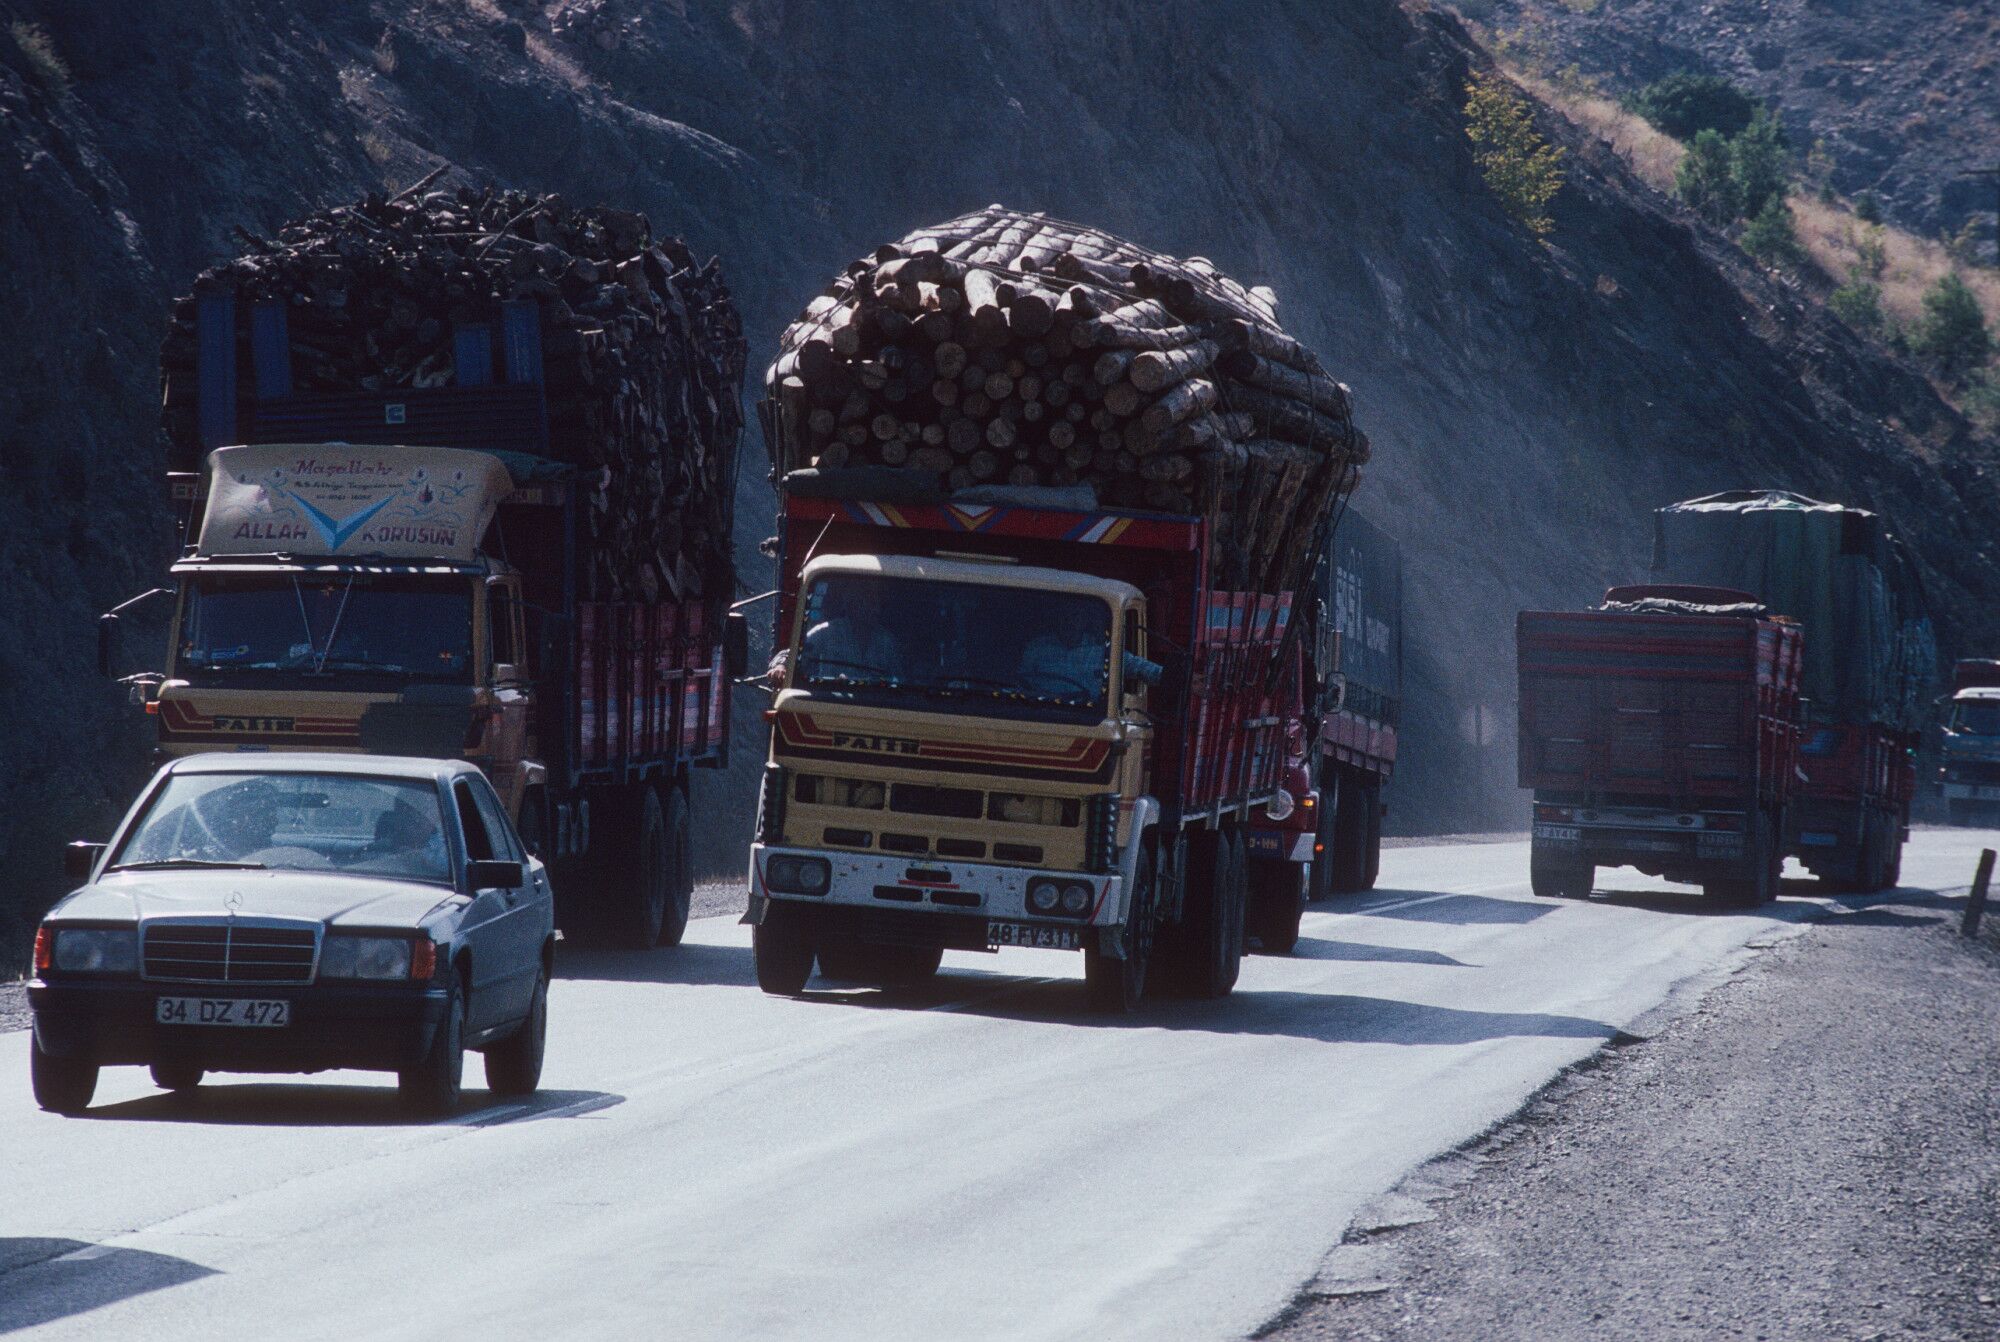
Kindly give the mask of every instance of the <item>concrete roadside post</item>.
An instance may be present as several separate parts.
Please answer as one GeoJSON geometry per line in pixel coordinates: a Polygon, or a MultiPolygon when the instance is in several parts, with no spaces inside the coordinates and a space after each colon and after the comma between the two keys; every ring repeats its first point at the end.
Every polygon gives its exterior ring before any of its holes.
{"type": "Polygon", "coordinates": [[[1983,913],[1996,860],[1995,850],[1988,849],[1981,852],[1961,926],[1961,935],[1965,937],[1976,936],[1983,913]]]}

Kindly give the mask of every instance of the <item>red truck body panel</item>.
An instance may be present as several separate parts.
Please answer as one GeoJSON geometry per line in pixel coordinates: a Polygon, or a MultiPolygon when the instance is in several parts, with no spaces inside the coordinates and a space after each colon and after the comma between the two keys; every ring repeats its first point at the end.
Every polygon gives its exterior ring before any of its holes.
{"type": "Polygon", "coordinates": [[[575,654],[578,724],[578,764],[583,773],[619,773],[658,760],[697,760],[720,753],[727,730],[728,685],[720,649],[707,628],[707,614],[701,602],[580,603],[577,610],[575,654]]]}
{"type": "Polygon", "coordinates": [[[1154,792],[1171,822],[1270,795],[1284,778],[1287,728],[1297,726],[1297,647],[1283,638],[1292,612],[1292,593],[1230,592],[1208,586],[1209,537],[1204,519],[1168,515],[1069,511],[1001,505],[911,505],[790,497],[781,507],[777,646],[788,639],[803,566],[812,557],[831,554],[989,556],[1127,582],[1146,594],[1155,656],[1169,665],[1168,679],[1152,697],[1154,792]],[[1286,665],[1274,674],[1275,661],[1286,647],[1286,665]]]}
{"type": "Polygon", "coordinates": [[[1783,805],[1793,788],[1798,745],[1797,714],[1802,638],[1797,626],[1773,618],[1602,612],[1522,612],[1517,623],[1520,720],[1518,774],[1522,788],[1674,807],[1755,798],[1768,805],[1783,805]]]}

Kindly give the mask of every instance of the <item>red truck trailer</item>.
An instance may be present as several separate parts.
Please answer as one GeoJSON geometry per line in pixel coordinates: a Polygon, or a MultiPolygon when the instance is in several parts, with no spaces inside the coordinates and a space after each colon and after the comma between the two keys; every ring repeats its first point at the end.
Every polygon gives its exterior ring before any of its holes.
{"type": "Polygon", "coordinates": [[[1534,791],[1531,872],[1534,893],[1546,897],[1587,898],[1598,866],[1632,866],[1648,874],[1701,885],[1707,895],[1725,903],[1756,906],[1775,896],[1784,853],[1785,811],[1793,795],[1798,761],[1802,633],[1794,623],[1771,615],[1745,593],[1724,589],[1658,585],[1612,588],[1598,611],[1520,613],[1517,624],[1519,687],[1519,784],[1534,791]]]}
{"type": "Polygon", "coordinates": [[[759,981],[771,992],[796,992],[813,971],[887,983],[934,973],[942,950],[1024,946],[1084,950],[1092,998],[1104,1009],[1128,1009],[1143,991],[1157,937],[1161,974],[1189,995],[1220,997],[1235,984],[1252,893],[1245,831],[1254,815],[1286,801],[1287,741],[1301,736],[1298,640],[1287,637],[1294,593],[1223,590],[1211,580],[1209,523],[1204,517],[954,502],[909,504],[789,495],[779,515],[776,646],[786,650],[772,718],[774,731],[749,875],[759,981]]]}

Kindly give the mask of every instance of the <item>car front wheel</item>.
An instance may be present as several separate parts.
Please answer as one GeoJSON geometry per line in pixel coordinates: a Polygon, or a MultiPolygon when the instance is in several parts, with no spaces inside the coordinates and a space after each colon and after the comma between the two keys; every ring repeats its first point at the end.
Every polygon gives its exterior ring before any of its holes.
{"type": "Polygon", "coordinates": [[[538,1088],[545,1052],[549,979],[545,969],[538,976],[528,1015],[513,1035],[485,1051],[484,1068],[489,1090],[497,1095],[513,1097],[530,1095],[538,1088]]]}
{"type": "Polygon", "coordinates": [[[448,996],[444,1015],[435,1032],[430,1049],[418,1064],[398,1073],[399,1095],[405,1107],[415,1114],[436,1117],[449,1115],[457,1109],[461,1093],[464,1045],[464,1003],[457,969],[447,970],[448,996]]]}
{"type": "Polygon", "coordinates": [[[41,1108],[58,1114],[75,1115],[87,1109],[93,1097],[99,1071],[98,1064],[82,1060],[59,1058],[44,1052],[37,1039],[31,1042],[31,1080],[34,1097],[41,1108]]]}

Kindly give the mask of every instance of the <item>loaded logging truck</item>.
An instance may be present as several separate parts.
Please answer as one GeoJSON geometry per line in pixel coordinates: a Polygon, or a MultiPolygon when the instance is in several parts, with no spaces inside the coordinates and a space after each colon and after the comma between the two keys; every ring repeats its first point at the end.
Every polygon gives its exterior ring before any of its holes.
{"type": "Polygon", "coordinates": [[[2000,824],[2000,659],[1959,659],[1953,666],[1951,696],[1943,702],[1943,738],[1938,783],[1952,825],[2000,824]]]}
{"type": "Polygon", "coordinates": [[[172,497],[186,508],[186,550],[171,568],[172,583],[128,602],[100,619],[99,669],[115,673],[121,616],[150,597],[172,605],[164,669],[124,677],[156,721],[161,757],[216,751],[313,750],[469,759],[486,771],[514,815],[525,844],[552,861],[565,933],[636,947],[679,942],[690,897],[688,770],[725,762],[731,663],[743,658],[743,617],[726,615],[720,583],[706,599],[592,600],[593,540],[582,515],[602,477],[550,459],[536,306],[504,303],[498,329],[460,329],[456,375],[441,386],[331,395],[291,395],[283,305],[265,305],[248,334],[257,377],[244,398],[236,391],[236,315],[227,294],[200,303],[202,470],[169,475],[172,497]]]}

